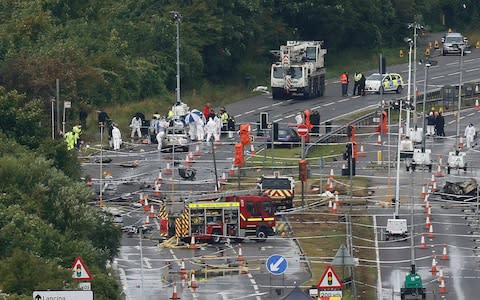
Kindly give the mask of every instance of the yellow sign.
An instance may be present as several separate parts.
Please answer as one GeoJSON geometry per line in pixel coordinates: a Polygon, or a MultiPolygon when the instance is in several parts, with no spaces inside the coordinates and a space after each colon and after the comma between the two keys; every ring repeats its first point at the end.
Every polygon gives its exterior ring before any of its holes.
{"type": "Polygon", "coordinates": [[[190,208],[213,208],[232,207],[239,207],[241,203],[237,202],[210,202],[208,203],[191,203],[187,206],[190,208]]]}
{"type": "Polygon", "coordinates": [[[400,49],[399,54],[400,57],[404,57],[404,53],[403,49],[400,49]]]}

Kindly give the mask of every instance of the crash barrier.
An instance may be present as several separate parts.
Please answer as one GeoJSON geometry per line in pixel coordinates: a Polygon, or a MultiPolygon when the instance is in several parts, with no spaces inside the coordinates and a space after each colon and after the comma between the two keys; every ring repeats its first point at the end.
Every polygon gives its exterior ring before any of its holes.
{"type": "MultiPolygon", "coordinates": [[[[305,147],[305,151],[306,155],[317,147],[324,143],[333,143],[346,142],[347,128],[349,125],[360,127],[375,125],[379,123],[374,121],[378,115],[378,111],[371,111],[373,112],[368,112],[363,116],[344,124],[336,125],[333,129],[331,121],[325,122],[326,127],[328,124],[328,129],[324,135],[315,138],[311,137],[311,143],[305,147]]],[[[459,89],[458,85],[454,86],[447,85],[435,90],[429,91],[426,95],[426,103],[428,103],[427,110],[429,111],[433,109],[437,111],[441,110],[443,111],[456,110],[458,103],[458,93],[459,89]]],[[[480,97],[480,82],[466,82],[462,84],[462,106],[470,106],[474,107],[476,102],[480,97]]],[[[402,98],[385,99],[386,107],[391,103],[397,102],[401,100],[404,101],[407,97],[400,97],[402,98]]],[[[423,100],[423,94],[420,94],[417,98],[417,108],[421,107],[423,100]]],[[[417,109],[417,113],[422,111],[417,109]]]]}

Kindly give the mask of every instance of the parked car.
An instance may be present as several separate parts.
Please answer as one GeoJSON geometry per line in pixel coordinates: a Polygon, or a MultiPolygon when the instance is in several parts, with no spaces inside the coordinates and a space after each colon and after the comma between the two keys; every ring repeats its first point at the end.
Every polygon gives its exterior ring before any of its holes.
{"type": "Polygon", "coordinates": [[[452,33],[447,33],[442,39],[442,43],[443,43],[441,51],[442,51],[442,55],[444,56],[448,54],[456,54],[461,55],[462,49],[465,50],[468,46],[468,39],[465,37],[460,33],[450,32],[452,33]]]}
{"type": "MultiPolygon", "coordinates": [[[[278,130],[278,135],[276,139],[274,141],[274,147],[288,147],[292,148],[300,145],[301,139],[300,137],[294,128],[288,127],[280,127],[278,130]]],[[[268,137],[267,142],[267,148],[271,148],[272,144],[272,139],[268,137]]]]}
{"type": "Polygon", "coordinates": [[[189,152],[189,146],[188,144],[189,140],[188,135],[184,127],[178,127],[170,127],[166,128],[164,136],[162,142],[162,151],[166,150],[167,151],[178,151],[189,152]]]}
{"type": "Polygon", "coordinates": [[[365,91],[368,92],[378,93],[383,92],[381,93],[392,92],[401,93],[404,85],[404,81],[401,75],[397,73],[389,73],[383,74],[375,73],[367,77],[365,84],[365,91]]]}

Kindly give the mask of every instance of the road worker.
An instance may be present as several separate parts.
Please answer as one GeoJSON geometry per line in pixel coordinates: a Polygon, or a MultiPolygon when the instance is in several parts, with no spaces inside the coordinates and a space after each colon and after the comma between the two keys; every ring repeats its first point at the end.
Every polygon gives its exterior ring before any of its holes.
{"type": "Polygon", "coordinates": [[[471,123],[466,127],[465,131],[466,143],[466,147],[469,148],[473,148],[474,144],[474,139],[476,132],[474,125],[471,123]]]}
{"type": "Polygon", "coordinates": [[[349,81],[348,78],[348,74],[347,72],[343,72],[340,76],[340,82],[342,90],[342,96],[347,96],[348,94],[348,85],[349,81]]]}
{"type": "Polygon", "coordinates": [[[73,150],[75,147],[75,140],[74,133],[70,131],[66,133],[65,134],[64,138],[67,145],[67,150],[73,150]]]}

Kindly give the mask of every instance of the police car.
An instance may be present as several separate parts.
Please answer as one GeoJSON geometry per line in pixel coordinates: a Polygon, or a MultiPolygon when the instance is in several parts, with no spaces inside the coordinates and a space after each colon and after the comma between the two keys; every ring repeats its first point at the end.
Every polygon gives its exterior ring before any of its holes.
{"type": "Polygon", "coordinates": [[[392,92],[401,93],[404,85],[404,81],[401,75],[397,73],[390,73],[384,74],[374,73],[366,78],[365,87],[365,92],[378,93],[383,92],[381,93],[392,92]]]}

